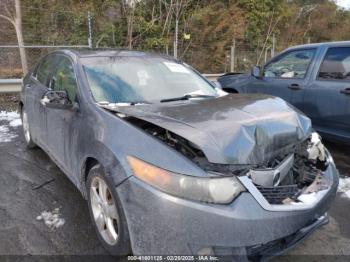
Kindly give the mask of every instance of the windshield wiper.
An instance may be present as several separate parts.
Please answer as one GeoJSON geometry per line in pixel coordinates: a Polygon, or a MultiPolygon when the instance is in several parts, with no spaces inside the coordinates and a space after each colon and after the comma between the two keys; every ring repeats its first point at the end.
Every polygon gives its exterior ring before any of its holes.
{"type": "Polygon", "coordinates": [[[98,102],[96,103],[100,105],[101,106],[113,106],[111,107],[120,106],[127,106],[131,105],[146,104],[151,104],[150,102],[146,101],[138,101],[122,102],[112,103],[105,101],[100,101],[102,102],[98,102]]]}
{"type": "Polygon", "coordinates": [[[213,95],[196,94],[185,94],[185,95],[178,97],[171,98],[167,99],[164,99],[160,100],[161,103],[166,102],[179,101],[184,100],[188,100],[192,98],[206,98],[217,97],[213,95]]]}

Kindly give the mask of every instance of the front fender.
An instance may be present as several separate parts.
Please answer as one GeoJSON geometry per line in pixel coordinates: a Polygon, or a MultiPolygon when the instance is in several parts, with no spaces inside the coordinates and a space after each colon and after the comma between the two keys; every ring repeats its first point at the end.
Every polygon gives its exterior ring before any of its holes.
{"type": "Polygon", "coordinates": [[[83,153],[81,158],[79,162],[80,162],[80,190],[85,198],[86,196],[86,187],[85,185],[87,177],[87,169],[86,171],[88,161],[94,159],[104,167],[105,173],[106,178],[110,180],[111,183],[115,186],[117,186],[130,176],[130,174],[128,175],[121,162],[113,152],[105,145],[98,141],[94,141],[89,143],[89,148],[83,153]]]}

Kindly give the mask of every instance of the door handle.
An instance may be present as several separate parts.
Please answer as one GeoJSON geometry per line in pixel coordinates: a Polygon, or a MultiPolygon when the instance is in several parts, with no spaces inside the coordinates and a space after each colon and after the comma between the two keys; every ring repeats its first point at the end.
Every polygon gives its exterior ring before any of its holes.
{"type": "Polygon", "coordinates": [[[294,90],[300,90],[303,88],[298,84],[290,84],[288,87],[289,89],[294,90]]]}
{"type": "Polygon", "coordinates": [[[347,95],[350,95],[350,88],[345,88],[347,89],[340,90],[340,93],[347,95]]]}

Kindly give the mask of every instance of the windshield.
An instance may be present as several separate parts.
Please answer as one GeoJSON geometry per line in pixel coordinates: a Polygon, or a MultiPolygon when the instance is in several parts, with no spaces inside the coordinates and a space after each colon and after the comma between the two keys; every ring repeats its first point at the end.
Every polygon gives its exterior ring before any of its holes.
{"type": "Polygon", "coordinates": [[[98,102],[121,103],[152,102],[158,102],[162,100],[187,95],[192,95],[195,97],[216,96],[217,92],[213,87],[187,65],[168,59],[156,57],[121,57],[93,57],[81,59],[93,97],[98,102]]]}

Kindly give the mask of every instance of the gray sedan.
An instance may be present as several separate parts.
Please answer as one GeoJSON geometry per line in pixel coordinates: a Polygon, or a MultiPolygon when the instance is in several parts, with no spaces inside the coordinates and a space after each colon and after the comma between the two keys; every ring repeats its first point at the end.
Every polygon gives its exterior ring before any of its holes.
{"type": "Polygon", "coordinates": [[[114,255],[124,255],[132,253],[139,255],[211,255],[246,256],[253,259],[279,254],[298,243],[314,230],[328,221],[326,213],[335,194],[338,183],[338,173],[331,156],[322,143],[318,134],[312,132],[310,120],[301,113],[297,112],[281,99],[265,95],[230,95],[216,88],[188,65],[166,56],[128,51],[74,51],[64,50],[54,52],[41,59],[24,79],[20,107],[25,138],[29,148],[41,147],[65,173],[87,200],[94,227],[101,242],[114,255]]]}

